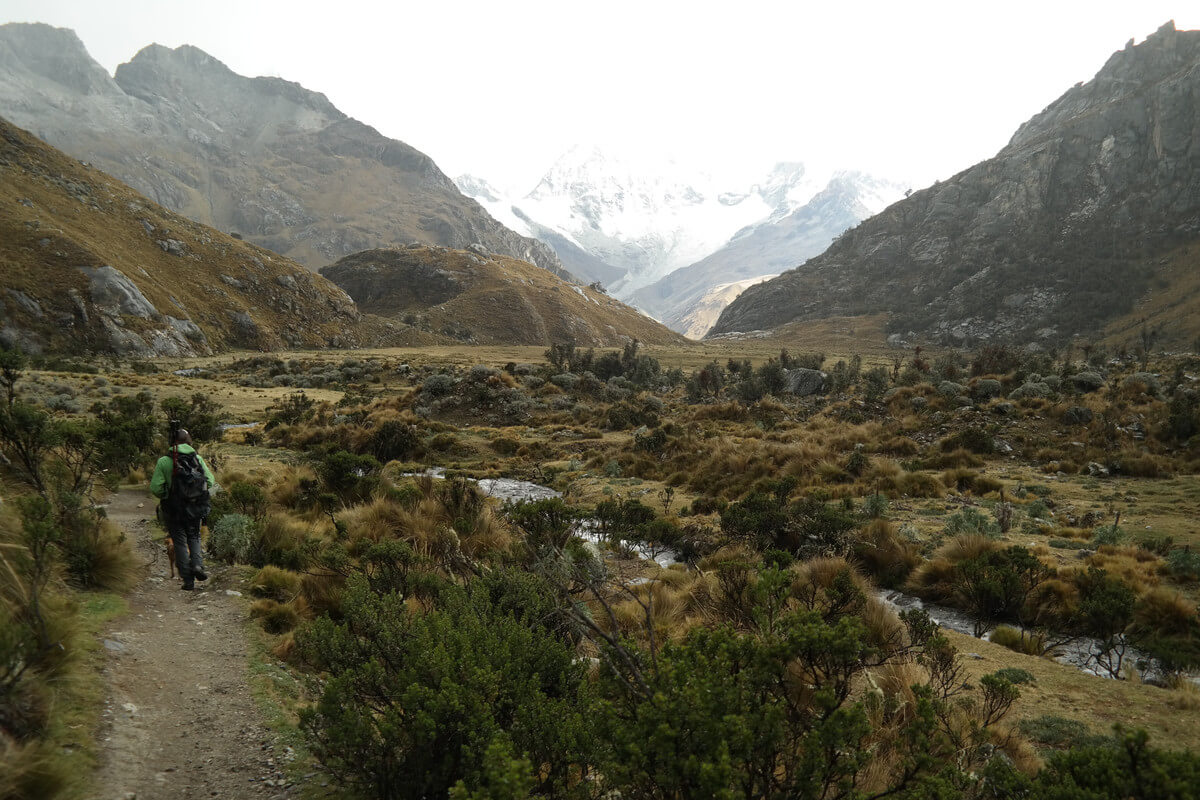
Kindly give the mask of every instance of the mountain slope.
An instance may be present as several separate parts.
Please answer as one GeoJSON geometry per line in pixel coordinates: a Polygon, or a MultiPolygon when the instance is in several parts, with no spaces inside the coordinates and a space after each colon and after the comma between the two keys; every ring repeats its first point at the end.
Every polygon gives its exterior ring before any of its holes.
{"type": "Polygon", "coordinates": [[[228,348],[269,349],[284,347],[355,346],[365,333],[357,309],[343,290],[291,261],[165,210],[99,170],[81,164],[0,118],[0,342],[32,352],[105,353],[134,356],[178,356],[206,354],[228,348]]]}
{"type": "Polygon", "coordinates": [[[672,328],[694,338],[701,338],[716,320],[719,313],[737,294],[729,295],[733,285],[743,288],[775,275],[825,250],[835,237],[900,197],[901,190],[899,186],[859,173],[837,173],[820,192],[805,204],[761,224],[744,229],[719,250],[692,265],[676,270],[658,281],[635,292],[629,300],[672,328]]]}
{"type": "Polygon", "coordinates": [[[478,243],[490,251],[525,259],[563,275],[562,266],[548,246],[505,229],[471,199],[464,197],[428,156],[341,113],[325,96],[279,78],[243,78],[197,48],[148,46],[110,77],[88,54],[73,32],[42,24],[0,25],[0,114],[76,157],[86,159],[166,207],[286,255],[313,269],[359,249],[415,241],[457,247],[478,243]]]}
{"type": "Polygon", "coordinates": [[[1023,126],[997,156],[891,206],[838,239],[828,250],[794,270],[747,290],[723,312],[710,335],[774,328],[795,320],[888,313],[890,331],[913,331],[941,340],[962,342],[1039,337],[1049,339],[1096,331],[1132,309],[1136,299],[1161,277],[1159,254],[1200,238],[1200,31],[1179,32],[1170,22],[1141,44],[1115,53],[1092,81],[1076,86],[1023,126]]]}
{"type": "Polygon", "coordinates": [[[571,284],[520,260],[476,252],[412,245],[402,249],[377,249],[350,255],[321,270],[321,274],[343,288],[365,312],[402,320],[409,324],[463,340],[491,344],[547,345],[570,340],[582,346],[619,346],[635,338],[647,344],[680,344],[683,338],[633,309],[592,288],[571,284]]]}

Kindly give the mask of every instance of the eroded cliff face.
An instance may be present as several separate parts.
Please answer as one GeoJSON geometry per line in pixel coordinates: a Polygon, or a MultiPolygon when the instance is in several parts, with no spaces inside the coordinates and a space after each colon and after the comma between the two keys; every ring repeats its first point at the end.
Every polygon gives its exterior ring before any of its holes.
{"type": "Polygon", "coordinates": [[[772,280],[750,288],[723,312],[711,335],[773,328],[795,320],[888,312],[891,331],[911,331],[943,341],[960,343],[1038,337],[1049,340],[1096,329],[1126,311],[1156,276],[1160,253],[1200,237],[1200,31],[1177,31],[1170,22],[1142,43],[1114,54],[1093,80],[1075,87],[1022,126],[997,156],[897,203],[843,235],[822,254],[772,280]]]}
{"type": "Polygon", "coordinates": [[[280,78],[246,78],[197,48],[148,46],[110,77],[88,54],[73,32],[44,25],[0,25],[0,115],[76,157],[87,160],[167,208],[290,257],[314,269],[363,248],[416,241],[452,247],[478,244],[489,251],[527,260],[560,275],[563,267],[549,247],[505,228],[464,195],[427,155],[341,113],[325,96],[280,78]]]}

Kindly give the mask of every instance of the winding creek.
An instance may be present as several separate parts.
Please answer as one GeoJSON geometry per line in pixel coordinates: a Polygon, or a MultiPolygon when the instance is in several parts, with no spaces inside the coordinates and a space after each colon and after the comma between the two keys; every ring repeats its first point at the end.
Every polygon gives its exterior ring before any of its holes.
{"type": "MultiPolygon", "coordinates": [[[[877,590],[878,598],[898,612],[914,608],[923,608],[940,627],[973,637],[974,621],[970,615],[953,608],[927,603],[916,597],[894,590],[877,590]]],[[[533,501],[561,497],[561,492],[532,482],[508,478],[478,479],[477,484],[484,495],[506,502],[533,501]]],[[[1085,637],[1076,639],[1055,648],[1054,660],[1074,667],[1088,674],[1104,678],[1112,677],[1097,665],[1094,655],[1100,648],[1100,640],[1085,637]]],[[[679,554],[669,549],[649,547],[620,541],[619,545],[635,553],[641,558],[652,561],[665,568],[679,562],[679,554]]],[[[599,544],[601,537],[593,520],[583,520],[577,533],[583,539],[599,544]]],[[[1124,663],[1133,666],[1150,659],[1130,646],[1126,651],[1124,663]]],[[[432,467],[423,474],[436,478],[445,478],[445,469],[432,467]]],[[[1191,676],[1190,680],[1200,685],[1200,676],[1191,676]]],[[[1148,675],[1146,669],[1139,666],[1144,677],[1148,675]]]]}

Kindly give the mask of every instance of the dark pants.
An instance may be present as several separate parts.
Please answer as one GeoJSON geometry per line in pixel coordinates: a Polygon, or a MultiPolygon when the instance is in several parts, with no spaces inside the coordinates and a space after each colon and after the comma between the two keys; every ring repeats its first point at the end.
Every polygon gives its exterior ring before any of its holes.
{"type": "Polygon", "coordinates": [[[167,523],[168,531],[174,545],[176,566],[185,583],[192,583],[194,574],[203,572],[203,566],[200,531],[201,521],[197,520],[193,522],[176,522],[172,520],[167,523]]]}

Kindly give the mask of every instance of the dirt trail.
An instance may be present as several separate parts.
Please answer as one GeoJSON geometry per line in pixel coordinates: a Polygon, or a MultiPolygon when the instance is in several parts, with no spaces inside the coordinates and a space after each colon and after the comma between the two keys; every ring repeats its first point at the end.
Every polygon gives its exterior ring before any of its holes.
{"type": "Polygon", "coordinates": [[[118,621],[103,643],[109,654],[105,674],[110,692],[98,738],[102,751],[95,800],[187,800],[191,798],[288,798],[293,796],[278,767],[287,754],[278,752],[271,732],[264,725],[249,688],[244,598],[226,592],[244,589],[218,565],[209,565],[210,579],[201,591],[181,592],[179,579],[171,579],[159,529],[154,524],[155,501],[143,490],[126,490],[114,495],[107,514],[135,543],[138,554],[150,564],[147,576],[129,597],[131,613],[118,621]]]}

